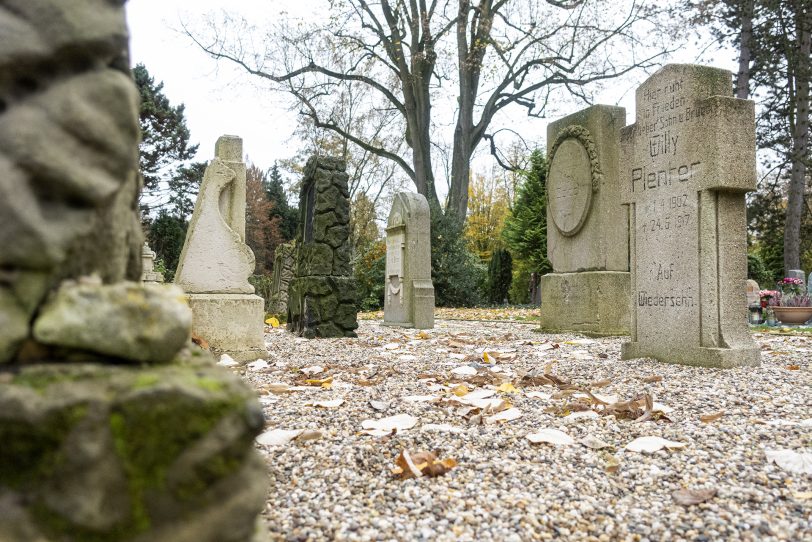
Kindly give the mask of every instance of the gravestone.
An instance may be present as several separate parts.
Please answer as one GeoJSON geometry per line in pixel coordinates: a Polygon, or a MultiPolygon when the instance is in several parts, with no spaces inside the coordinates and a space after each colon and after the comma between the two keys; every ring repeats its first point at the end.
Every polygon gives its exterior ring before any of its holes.
{"type": "Polygon", "coordinates": [[[208,164],[189,226],[174,281],[188,294],[189,304],[193,312],[193,332],[206,340],[215,354],[227,354],[237,361],[254,360],[267,354],[264,342],[264,299],[254,294],[254,287],[247,281],[255,269],[255,259],[251,250],[245,243],[246,167],[242,160],[242,141],[240,137],[224,135],[219,138],[215,147],[215,158],[208,164]]]}
{"type": "Polygon", "coordinates": [[[293,277],[296,259],[295,250],[296,245],[294,241],[277,246],[274,257],[272,281],[269,304],[269,310],[271,314],[280,315],[286,315],[288,304],[288,292],[289,284],[293,277]]]}
{"type": "Polygon", "coordinates": [[[749,278],[746,282],[746,301],[748,306],[760,304],[760,288],[757,282],[749,278]]]}
{"type": "Polygon", "coordinates": [[[297,251],[294,277],[290,282],[288,296],[287,330],[307,338],[324,337],[354,337],[357,326],[356,284],[351,276],[349,226],[350,206],[345,163],[339,159],[313,156],[309,159],[305,167],[299,205],[300,221],[296,239],[297,251]]]}
{"type": "Polygon", "coordinates": [[[432,329],[434,322],[434,290],[431,278],[430,212],[426,198],[418,193],[402,192],[395,195],[387,222],[385,287],[384,302],[384,324],[421,329],[432,329]]]}
{"type": "Polygon", "coordinates": [[[807,292],[812,295],[812,272],[810,272],[807,284],[807,292]]]}
{"type": "Polygon", "coordinates": [[[730,71],[694,65],[665,65],[636,90],[636,123],[621,130],[623,202],[628,205],[632,279],[631,341],[622,346],[622,359],[650,357],[669,362],[716,367],[729,367],[760,364],[760,354],[748,331],[744,289],[747,269],[746,250],[745,192],[755,189],[755,139],[753,102],[733,98],[730,71]]]}
{"type": "Polygon", "coordinates": [[[213,358],[190,344],[191,313],[180,289],[172,285],[140,284],[142,239],[137,211],[138,187],[139,94],[129,70],[124,3],[105,0],[3,0],[0,4],[0,278],[0,540],[12,542],[97,540],[239,542],[252,538],[255,518],[265,504],[264,462],[254,449],[254,437],[263,427],[263,414],[253,392],[235,376],[215,366],[213,358]]]}
{"type": "Polygon", "coordinates": [[[629,325],[629,292],[628,221],[625,208],[620,205],[619,152],[620,129],[625,125],[625,109],[617,107],[595,105],[548,125],[548,146],[549,168],[547,180],[548,199],[547,212],[547,254],[554,271],[541,277],[541,328],[546,331],[573,331],[598,335],[628,334],[629,325]]]}
{"type": "Polygon", "coordinates": [[[142,268],[141,281],[145,283],[161,283],[165,281],[163,275],[155,270],[154,265],[156,254],[149,246],[146,242],[145,242],[142,248],[142,268]]]}

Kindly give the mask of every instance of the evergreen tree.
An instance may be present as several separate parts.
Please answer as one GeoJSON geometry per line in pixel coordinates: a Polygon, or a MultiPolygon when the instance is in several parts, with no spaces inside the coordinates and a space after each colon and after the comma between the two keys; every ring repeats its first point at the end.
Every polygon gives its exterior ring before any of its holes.
{"type": "Polygon", "coordinates": [[[512,259],[510,253],[504,249],[497,249],[493,253],[489,268],[488,291],[489,302],[492,304],[500,304],[508,299],[512,278],[513,271],[512,266],[512,259]]]}
{"type": "Polygon", "coordinates": [[[282,177],[276,162],[270,170],[265,183],[265,190],[269,201],[273,203],[271,211],[271,218],[278,217],[280,232],[284,243],[295,237],[298,218],[298,210],[294,208],[289,204],[286,196],[282,177]]]}
{"type": "Polygon", "coordinates": [[[530,169],[522,173],[522,180],[518,190],[517,199],[510,214],[506,220],[502,235],[508,247],[516,258],[528,262],[532,271],[542,274],[550,272],[552,268],[547,258],[546,185],[547,163],[541,151],[535,149],[530,158],[530,169]]]}
{"type": "Polygon", "coordinates": [[[166,209],[162,209],[156,218],[150,222],[147,236],[150,246],[156,253],[156,258],[162,260],[166,270],[165,280],[169,283],[173,280],[185,239],[188,222],[182,218],[170,213],[166,209]]]}
{"type": "Polygon", "coordinates": [[[141,206],[146,215],[151,209],[161,208],[169,204],[176,216],[186,218],[193,210],[192,197],[196,194],[205,169],[205,163],[191,163],[199,146],[190,144],[190,131],[186,124],[184,104],[173,106],[163,92],[163,82],[156,83],[143,64],[137,64],[133,70],[133,75],[141,97],[140,120],[142,140],[139,146],[140,156],[140,170],[144,180],[141,206]],[[145,202],[144,196],[150,197],[149,203],[145,202]]]}

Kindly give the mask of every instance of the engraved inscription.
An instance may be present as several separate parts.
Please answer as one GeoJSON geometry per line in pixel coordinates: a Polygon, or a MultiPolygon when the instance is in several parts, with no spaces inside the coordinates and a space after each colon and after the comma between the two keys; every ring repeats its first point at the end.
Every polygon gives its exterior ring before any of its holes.
{"type": "Polygon", "coordinates": [[[405,237],[403,233],[390,234],[387,239],[387,257],[386,268],[388,277],[403,277],[403,252],[405,249],[405,237]]]}

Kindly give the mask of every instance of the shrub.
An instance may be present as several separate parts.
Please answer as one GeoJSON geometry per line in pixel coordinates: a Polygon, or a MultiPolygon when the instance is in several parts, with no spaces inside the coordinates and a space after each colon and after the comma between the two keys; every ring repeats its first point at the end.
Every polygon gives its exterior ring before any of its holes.
{"type": "Polygon", "coordinates": [[[270,302],[273,279],[271,274],[256,274],[251,276],[248,280],[251,285],[254,286],[256,294],[264,299],[264,312],[267,313],[270,311],[270,302]]]}
{"type": "Polygon", "coordinates": [[[383,309],[384,301],[385,279],[386,245],[385,240],[379,240],[364,247],[360,247],[354,263],[354,277],[357,281],[358,303],[359,309],[366,311],[383,309]]]}
{"type": "Polygon", "coordinates": [[[431,245],[432,279],[435,291],[435,305],[440,306],[471,306],[482,304],[484,298],[483,289],[487,279],[487,270],[478,257],[469,250],[461,230],[450,220],[443,217],[438,218],[432,217],[431,245]]]}

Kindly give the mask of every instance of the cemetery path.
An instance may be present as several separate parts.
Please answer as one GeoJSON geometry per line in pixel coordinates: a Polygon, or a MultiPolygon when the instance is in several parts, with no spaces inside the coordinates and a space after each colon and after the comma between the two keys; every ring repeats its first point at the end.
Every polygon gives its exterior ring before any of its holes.
{"type": "Polygon", "coordinates": [[[267,332],[268,358],[234,369],[259,391],[269,429],[257,441],[270,471],[268,503],[263,513],[270,540],[800,540],[812,538],[812,337],[756,335],[764,358],[760,368],[708,369],[664,364],[651,360],[620,361],[620,338],[588,339],[580,336],[539,334],[529,325],[438,320],[435,329],[423,332],[385,327],[378,321],[362,321],[358,339],[303,340],[276,328],[267,332]],[[405,449],[414,460],[400,463],[405,473],[395,474],[397,460],[405,449]],[[394,418],[389,426],[376,431],[367,421],[394,418]],[[404,478],[433,468],[444,475],[404,478]]]}

